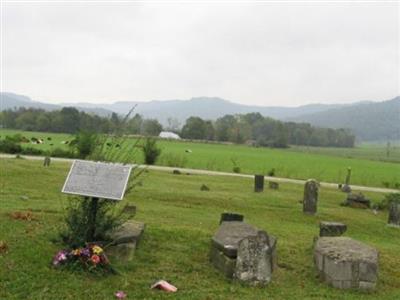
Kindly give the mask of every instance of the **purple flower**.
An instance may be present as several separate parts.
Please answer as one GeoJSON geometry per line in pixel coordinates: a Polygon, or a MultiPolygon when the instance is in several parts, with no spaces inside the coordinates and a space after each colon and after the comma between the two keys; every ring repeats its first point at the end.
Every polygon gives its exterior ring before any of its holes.
{"type": "Polygon", "coordinates": [[[90,249],[86,248],[83,248],[81,251],[81,255],[84,256],[89,257],[91,256],[90,249]]]}

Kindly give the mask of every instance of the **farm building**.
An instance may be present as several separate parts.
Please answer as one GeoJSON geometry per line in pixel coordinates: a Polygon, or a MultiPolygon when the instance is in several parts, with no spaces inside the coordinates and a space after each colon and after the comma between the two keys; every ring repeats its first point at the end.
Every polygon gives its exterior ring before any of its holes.
{"type": "Polygon", "coordinates": [[[173,139],[181,139],[179,135],[172,132],[165,131],[161,131],[163,132],[160,132],[159,136],[160,138],[173,139]]]}

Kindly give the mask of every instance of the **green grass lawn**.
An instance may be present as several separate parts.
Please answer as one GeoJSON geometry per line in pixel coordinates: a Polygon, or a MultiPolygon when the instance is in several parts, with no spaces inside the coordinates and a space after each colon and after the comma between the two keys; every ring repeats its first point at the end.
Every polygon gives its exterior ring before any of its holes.
{"type": "MultiPolygon", "coordinates": [[[[400,299],[400,230],[386,226],[387,211],[375,215],[369,210],[355,209],[339,206],[346,195],[335,190],[321,189],[317,216],[304,216],[300,202],[302,195],[302,186],[281,183],[280,190],[267,190],[263,193],[254,193],[252,179],[187,175],[177,175],[151,171],[142,175],[143,185],[127,195],[121,204],[131,203],[137,205],[138,211],[135,219],[146,222],[145,234],[132,262],[122,264],[113,262],[122,274],[102,277],[53,269],[50,265],[51,258],[61,246],[50,242],[57,234],[57,228],[62,224],[63,208],[69,199],[60,191],[69,169],[69,163],[53,162],[50,168],[43,168],[41,162],[21,159],[1,159],[0,163],[0,239],[8,243],[9,251],[0,255],[0,299],[114,299],[113,292],[123,289],[128,295],[128,299],[393,299],[400,299]],[[252,288],[226,280],[208,261],[208,251],[211,237],[217,228],[220,215],[225,210],[244,214],[247,222],[255,225],[278,238],[277,254],[279,268],[274,272],[272,281],[266,288],[252,288]],[[380,253],[379,279],[376,291],[369,293],[336,290],[318,281],[312,260],[312,238],[318,234],[318,224],[320,220],[342,221],[348,225],[348,231],[344,234],[377,248],[380,253]],[[156,279],[164,279],[179,287],[176,295],[148,289],[156,279]],[[15,220],[9,216],[11,212],[31,210],[36,220],[31,221],[15,220]],[[204,183],[212,190],[202,193],[199,186],[204,183]]],[[[365,193],[374,201],[380,201],[383,194],[365,193]]]]}
{"type": "MultiPolygon", "coordinates": [[[[381,187],[394,187],[396,183],[400,185],[400,162],[386,162],[380,161],[386,154],[384,148],[368,147],[351,149],[329,148],[303,148],[295,147],[288,149],[255,148],[242,145],[236,145],[214,144],[160,140],[159,145],[162,149],[162,153],[156,164],[171,166],[181,166],[191,168],[232,172],[234,160],[240,168],[242,173],[254,174],[258,173],[265,174],[274,167],[277,176],[298,179],[314,178],[321,181],[340,183],[344,181],[348,167],[352,167],[352,174],[351,183],[361,185],[381,187]],[[188,149],[192,150],[191,154],[184,151],[188,149]]],[[[53,147],[66,147],[61,141],[71,140],[72,136],[64,134],[13,131],[1,129],[0,133],[2,137],[18,132],[27,137],[33,137],[45,139],[45,143],[40,145],[23,144],[27,146],[36,147],[43,150],[47,150],[53,147]],[[51,137],[53,141],[47,141],[47,137],[51,137]]],[[[395,157],[400,156],[400,149],[396,148],[392,154],[395,157]]],[[[139,151],[138,160],[139,164],[144,161],[139,151]]]]}

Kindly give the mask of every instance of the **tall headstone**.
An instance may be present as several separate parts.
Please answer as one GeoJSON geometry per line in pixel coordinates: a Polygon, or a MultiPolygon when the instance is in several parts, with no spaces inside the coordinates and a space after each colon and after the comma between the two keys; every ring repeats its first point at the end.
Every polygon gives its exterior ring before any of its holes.
{"type": "Polygon", "coordinates": [[[398,227],[400,227],[400,202],[395,201],[391,201],[389,205],[389,210],[388,225],[398,227]]]}
{"type": "Polygon", "coordinates": [[[351,172],[351,167],[348,167],[347,172],[346,181],[345,179],[345,184],[348,185],[350,184],[351,172]]]}
{"type": "Polygon", "coordinates": [[[319,190],[319,184],[316,180],[312,179],[308,179],[310,180],[307,180],[304,187],[303,208],[303,212],[307,214],[315,214],[317,211],[318,194],[319,190]]]}
{"type": "Polygon", "coordinates": [[[254,180],[254,191],[257,192],[263,192],[264,188],[264,175],[255,175],[254,180]]]}
{"type": "Polygon", "coordinates": [[[341,186],[341,190],[346,193],[351,193],[352,190],[350,186],[351,172],[351,167],[348,167],[347,172],[346,178],[345,180],[345,184],[341,186]]]}

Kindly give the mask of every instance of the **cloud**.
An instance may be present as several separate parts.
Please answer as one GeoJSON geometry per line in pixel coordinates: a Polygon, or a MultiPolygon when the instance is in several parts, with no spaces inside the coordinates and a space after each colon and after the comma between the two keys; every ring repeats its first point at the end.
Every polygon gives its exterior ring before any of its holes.
{"type": "Polygon", "coordinates": [[[36,99],[58,102],[74,101],[107,102],[122,100],[185,99],[197,96],[218,96],[237,102],[264,105],[297,105],[312,102],[342,102],[372,99],[385,99],[399,95],[399,3],[282,3],[230,3],[185,4],[161,3],[65,3],[3,3],[2,40],[3,62],[3,90],[26,94],[36,99]]]}

